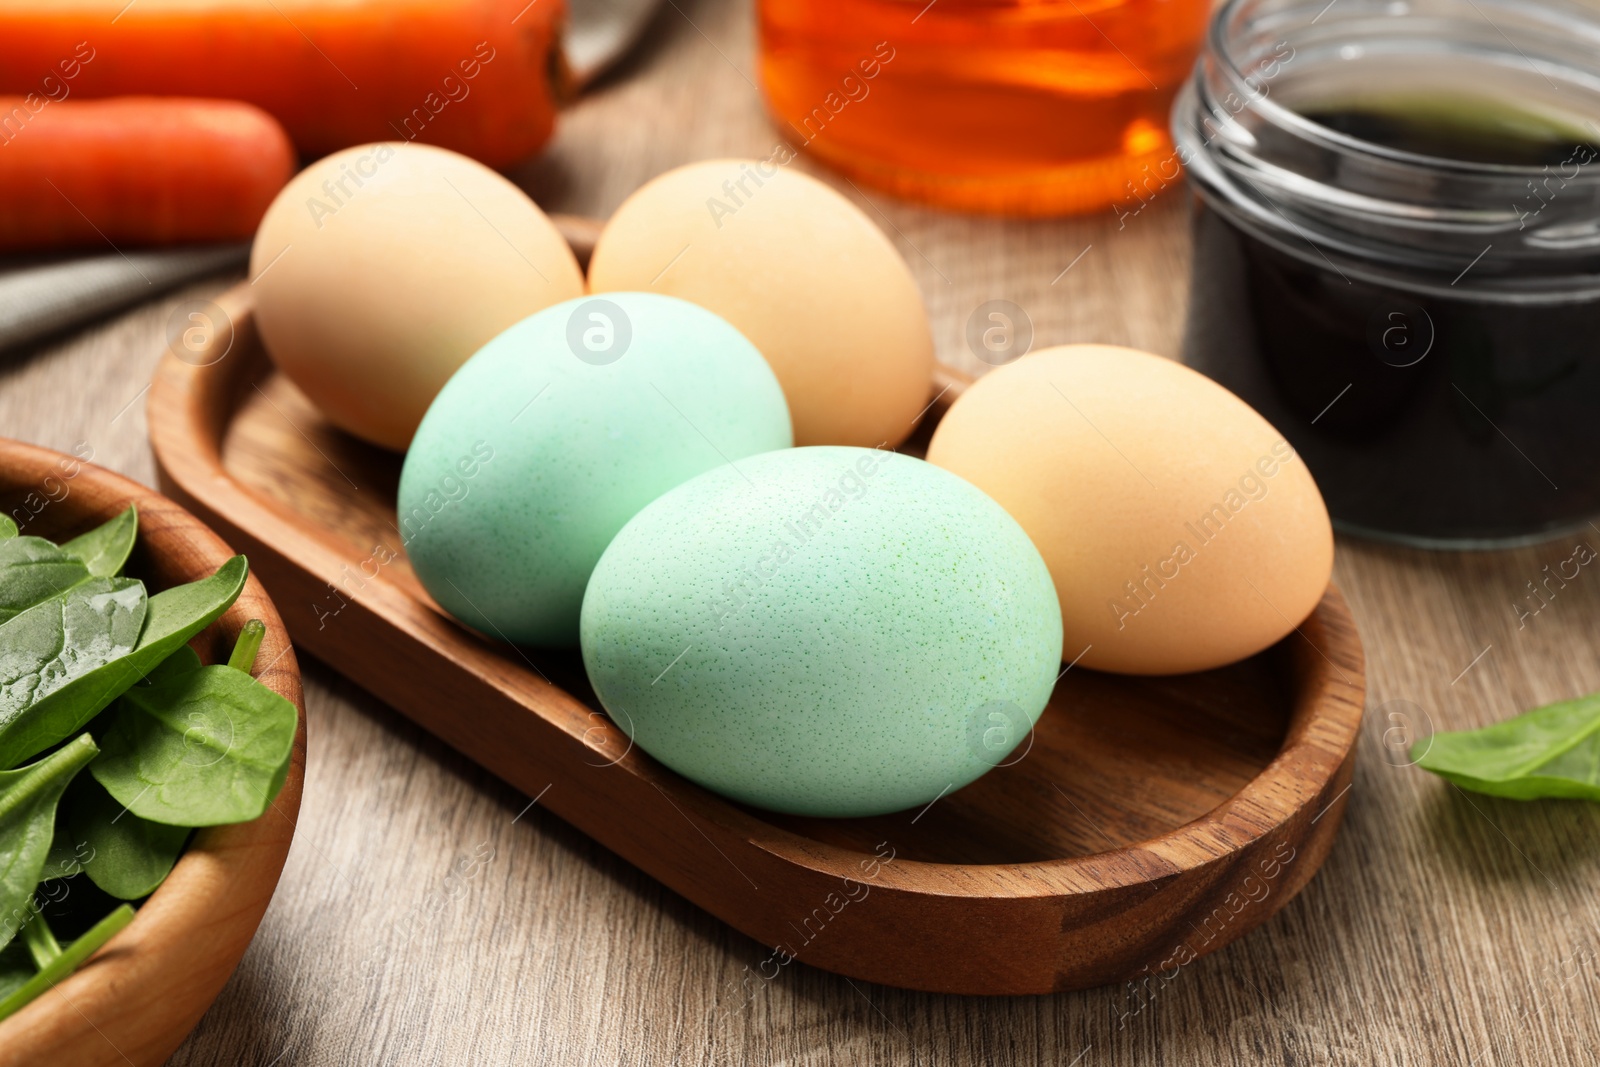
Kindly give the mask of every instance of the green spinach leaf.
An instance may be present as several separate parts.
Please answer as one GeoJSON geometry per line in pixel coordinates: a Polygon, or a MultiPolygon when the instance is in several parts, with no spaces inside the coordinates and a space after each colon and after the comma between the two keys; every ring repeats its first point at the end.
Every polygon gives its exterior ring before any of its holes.
{"type": "Polygon", "coordinates": [[[0,541],[0,624],[25,611],[65,592],[90,578],[91,574],[83,561],[43,539],[17,536],[0,541]]]}
{"type": "Polygon", "coordinates": [[[90,736],[85,733],[43,759],[27,767],[0,773],[0,945],[11,940],[34,911],[32,901],[54,837],[57,804],[73,777],[96,756],[99,751],[90,736]]]}
{"type": "Polygon", "coordinates": [[[19,535],[19,529],[14,520],[8,516],[0,513],[0,541],[16,537],[19,535]]]}
{"type": "Polygon", "coordinates": [[[84,722],[71,722],[58,732],[34,732],[27,747],[8,742],[26,731],[30,713],[49,705],[55,696],[129,656],[138,645],[147,615],[147,601],[142,583],[128,578],[90,578],[64,595],[33,607],[0,625],[0,768],[11,766],[74,733],[84,722]]]}
{"type": "Polygon", "coordinates": [[[93,856],[89,843],[80,839],[75,839],[65,817],[72,794],[81,787],[85,779],[79,778],[59,807],[55,829],[49,853],[41,874],[41,882],[56,879],[68,879],[83,872],[83,864],[93,856]]]}
{"type": "Polygon", "coordinates": [[[137,510],[131,504],[127,509],[97,528],[61,545],[61,551],[83,563],[91,576],[110,577],[120,573],[132,550],[137,534],[137,510]]]}
{"type": "Polygon", "coordinates": [[[214,664],[155,685],[128,690],[101,742],[105,752],[91,773],[116,800],[144,819],[181,826],[204,826],[247,821],[261,816],[276,796],[286,776],[298,723],[295,705],[234,667],[214,664]]]}
{"type": "Polygon", "coordinates": [[[203,665],[201,659],[189,645],[181,646],[148,673],[141,684],[153,685],[200,669],[203,665]]]}
{"type": "Polygon", "coordinates": [[[1418,765],[1467,790],[1514,799],[1531,799],[1549,797],[1600,800],[1600,693],[1586,697],[1548,705],[1478,730],[1440,733],[1418,741],[1412,751],[1418,765]]]}
{"type": "MultiPolygon", "coordinates": [[[[28,686],[26,673],[17,675],[23,684],[14,686],[6,680],[14,673],[5,666],[12,654],[5,630],[23,619],[0,625],[0,767],[11,766],[77,732],[110,703],[228,609],[241,593],[249,571],[244,556],[235,556],[208,578],[167,590],[148,598],[143,626],[134,649],[89,670],[73,672],[71,678],[42,696],[28,686]]],[[[90,579],[85,588],[97,582],[126,582],[130,579],[90,579]]],[[[81,590],[66,598],[71,601],[81,590]]]]}
{"type": "Polygon", "coordinates": [[[75,783],[66,800],[67,819],[73,841],[86,843],[91,853],[83,867],[91,881],[109,895],[125,900],[139,900],[154,890],[170,872],[189,835],[189,828],[150,822],[127,810],[90,776],[83,776],[75,783]]]}

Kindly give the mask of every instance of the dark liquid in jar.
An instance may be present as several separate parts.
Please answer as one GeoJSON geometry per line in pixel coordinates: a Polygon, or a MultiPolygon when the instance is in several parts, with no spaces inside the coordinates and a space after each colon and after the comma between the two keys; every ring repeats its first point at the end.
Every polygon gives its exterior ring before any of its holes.
{"type": "Polygon", "coordinates": [[[1547,116],[1486,97],[1415,94],[1358,97],[1341,103],[1297,108],[1302,116],[1355,139],[1401,151],[1447,160],[1531,167],[1559,167],[1576,152],[1588,148],[1592,159],[1594,134],[1557,117],[1547,116]]]}
{"type": "MultiPolygon", "coordinates": [[[[1185,347],[1188,362],[1243,397],[1285,434],[1307,462],[1339,527],[1424,543],[1504,542],[1573,528],[1600,514],[1600,298],[1521,304],[1448,294],[1450,278],[1429,279],[1434,292],[1401,288],[1338,272],[1311,247],[1291,236],[1278,248],[1244,232],[1202,201],[1195,222],[1194,286],[1185,347]]],[[[1561,123],[1499,105],[1489,108],[1412,98],[1297,110],[1331,129],[1398,150],[1460,160],[1585,169],[1600,160],[1600,146],[1561,123]]]]}

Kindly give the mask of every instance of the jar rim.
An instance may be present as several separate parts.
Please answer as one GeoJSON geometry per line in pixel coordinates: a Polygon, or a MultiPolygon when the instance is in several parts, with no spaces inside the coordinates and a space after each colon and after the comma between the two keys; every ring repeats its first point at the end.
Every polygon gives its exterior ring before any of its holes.
{"type": "Polygon", "coordinates": [[[1600,12],[1563,0],[1247,0],[1226,0],[1213,15],[1204,50],[1172,114],[1177,153],[1203,196],[1248,218],[1254,228],[1287,234],[1360,269],[1440,274],[1449,282],[1469,259],[1477,267],[1472,286],[1526,294],[1530,280],[1556,278],[1586,290],[1600,283],[1600,105],[1600,12]],[[1595,138],[1581,137],[1560,167],[1476,162],[1395,149],[1335,130],[1300,113],[1292,94],[1320,86],[1364,89],[1398,77],[1397,86],[1444,91],[1486,76],[1517,104],[1538,75],[1559,95],[1552,74],[1577,91],[1564,98],[1546,97],[1550,116],[1593,128],[1595,138]],[[1271,90],[1281,77],[1290,86],[1288,103],[1271,90]],[[1509,34],[1484,9],[1503,15],[1509,34]],[[1318,25],[1336,3],[1343,9],[1318,25]],[[1491,29],[1503,43],[1487,46],[1491,29]],[[1397,32],[1400,18],[1416,19],[1397,32]]]}
{"type": "MultiPolygon", "coordinates": [[[[1451,171],[1469,175],[1524,177],[1543,173],[1540,166],[1462,160],[1392,148],[1343,133],[1307,118],[1263,93],[1256,102],[1261,113],[1279,127],[1293,131],[1304,140],[1338,149],[1342,153],[1425,169],[1451,171]]],[[[1262,0],[1225,0],[1214,13],[1205,35],[1208,52],[1224,64],[1226,74],[1237,90],[1254,92],[1248,76],[1237,58],[1227,31],[1231,18],[1246,7],[1261,4],[1262,0]]],[[[1541,0],[1536,4],[1510,0],[1510,5],[1534,13],[1552,15],[1562,10],[1572,17],[1569,24],[1588,28],[1596,46],[1596,73],[1600,75],[1600,10],[1565,0],[1541,0]]],[[[1478,11],[1484,5],[1495,7],[1508,6],[1500,0],[1465,0],[1466,5],[1478,11]]],[[[1320,9],[1324,13],[1342,0],[1332,0],[1320,9]]],[[[1596,139],[1600,142],[1600,128],[1596,128],[1596,139]]],[[[1205,55],[1196,63],[1204,63],[1205,55]]],[[[1593,178],[1600,183],[1600,174],[1593,178]]]]}

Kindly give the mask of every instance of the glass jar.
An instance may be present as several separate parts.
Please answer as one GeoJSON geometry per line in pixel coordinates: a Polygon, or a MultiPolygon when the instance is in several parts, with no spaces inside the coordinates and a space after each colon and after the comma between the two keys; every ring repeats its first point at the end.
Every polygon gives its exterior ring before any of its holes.
{"type": "Polygon", "coordinates": [[[758,0],[762,88],[782,136],[857,180],[908,197],[963,210],[1034,216],[1094,210],[1131,197],[1134,182],[1173,152],[1167,122],[1170,106],[1198,52],[1211,2],[1207,0],[758,0]]]}
{"type": "Polygon", "coordinates": [[[1274,423],[1307,462],[1341,530],[1427,546],[1488,547],[1555,536],[1600,515],[1600,12],[1556,0],[1228,0],[1213,20],[1204,52],[1173,113],[1174,137],[1198,195],[1192,293],[1184,360],[1237,393],[1274,423]]]}

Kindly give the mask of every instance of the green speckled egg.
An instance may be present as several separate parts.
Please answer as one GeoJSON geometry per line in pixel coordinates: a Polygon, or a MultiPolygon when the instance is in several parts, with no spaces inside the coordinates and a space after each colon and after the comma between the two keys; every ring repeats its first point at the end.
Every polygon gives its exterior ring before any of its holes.
{"type": "Polygon", "coordinates": [[[676,485],[721,465],[792,444],[791,425],[782,389],[759,351],[725,320],[684,300],[647,293],[610,293],[556,304],[518,323],[489,342],[453,375],[428,410],[407,453],[399,488],[397,527],[414,569],[428,592],[457,619],[489,635],[525,645],[556,646],[577,644],[580,606],[590,574],[611,539],[641,508],[676,485]]]}
{"type": "Polygon", "coordinates": [[[1062,622],[1050,574],[1025,532],[995,502],[965,480],[919,460],[894,453],[849,447],[807,447],[753,456],[699,475],[644,508],[618,533],[593,573],[581,610],[582,651],[589,679],[610,716],[641,748],[681,774],[730,798],[777,811],[822,816],[865,816],[925,805],[1012,756],[1045,706],[1058,672],[1062,622]]]}

